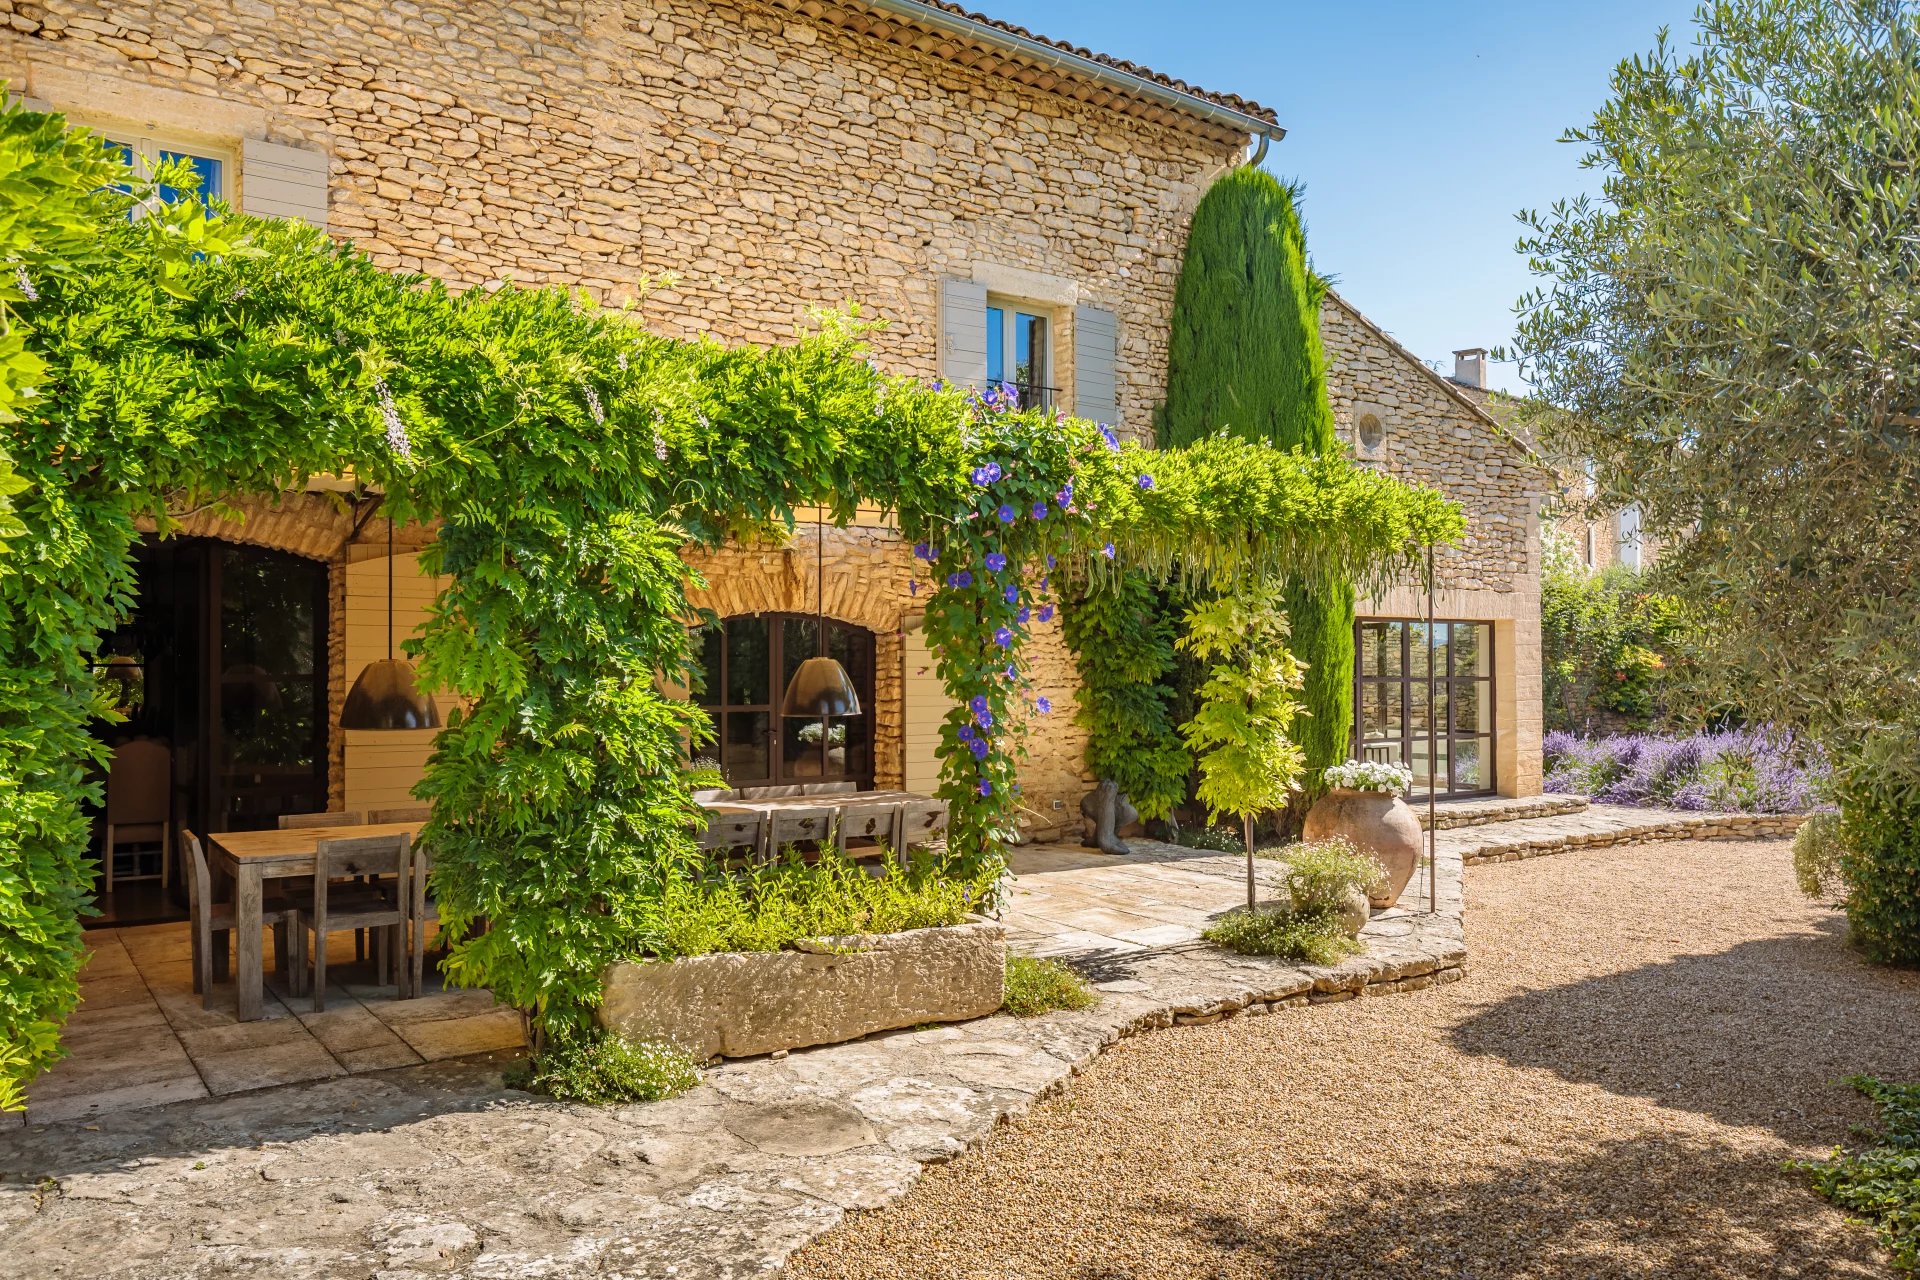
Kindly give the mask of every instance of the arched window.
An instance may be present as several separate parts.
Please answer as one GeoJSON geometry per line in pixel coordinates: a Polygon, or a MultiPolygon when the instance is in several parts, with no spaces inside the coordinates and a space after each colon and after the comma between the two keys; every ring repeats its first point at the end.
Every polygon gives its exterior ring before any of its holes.
{"type": "Polygon", "coordinates": [[[857,626],[827,619],[823,633],[814,615],[766,614],[737,616],[695,632],[701,676],[693,696],[714,719],[718,739],[714,749],[730,787],[852,781],[865,790],[873,785],[872,721],[874,714],[875,635],[857,626]],[[834,657],[847,669],[861,700],[862,716],[821,720],[782,717],[777,713],[787,684],[804,659],[823,655],[834,657]]]}

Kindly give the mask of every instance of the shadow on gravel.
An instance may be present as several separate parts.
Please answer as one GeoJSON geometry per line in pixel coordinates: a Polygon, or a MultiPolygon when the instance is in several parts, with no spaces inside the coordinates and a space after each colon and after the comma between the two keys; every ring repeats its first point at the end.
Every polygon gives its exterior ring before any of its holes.
{"type": "MultiPolygon", "coordinates": [[[[560,1105],[503,1086],[502,1070],[514,1055],[491,1054],[393,1070],[300,1083],[154,1107],[115,1112],[89,1119],[0,1130],[0,1188],[82,1173],[98,1173],[188,1157],[199,1159],[224,1150],[253,1148],[316,1137],[374,1133],[402,1128],[431,1117],[519,1105],[560,1105]]],[[[395,1136],[394,1141],[404,1145],[414,1140],[395,1136]]]]}
{"type": "Polygon", "coordinates": [[[1857,1072],[1899,1079],[1920,1079],[1920,972],[1882,969],[1866,963],[1844,946],[1844,925],[1837,917],[1819,922],[1819,933],[1793,933],[1746,942],[1717,953],[1679,956],[1669,961],[1515,995],[1463,1021],[1451,1034],[1463,1052],[1496,1057],[1513,1065],[1546,1069],[1565,1079],[1713,1117],[1721,1122],[1768,1129],[1790,1142],[1826,1145],[1844,1139],[1847,1126],[1867,1116],[1840,1080],[1857,1072]]]}
{"type": "MultiPolygon", "coordinates": [[[[1352,1277],[1598,1280],[1637,1278],[1883,1278],[1870,1229],[1847,1225],[1823,1207],[1802,1178],[1781,1168],[1776,1153],[1643,1138],[1612,1142],[1576,1160],[1532,1161],[1466,1179],[1444,1173],[1376,1180],[1336,1193],[1310,1210],[1289,1206],[1274,1214],[1252,1205],[1244,1216],[1202,1210],[1168,1194],[1140,1206],[1166,1221],[1167,1232],[1221,1251],[1220,1267],[1185,1274],[1339,1280],[1352,1277]]],[[[1143,1272],[1094,1263],[1066,1272],[1077,1280],[1143,1280],[1143,1272]]]]}

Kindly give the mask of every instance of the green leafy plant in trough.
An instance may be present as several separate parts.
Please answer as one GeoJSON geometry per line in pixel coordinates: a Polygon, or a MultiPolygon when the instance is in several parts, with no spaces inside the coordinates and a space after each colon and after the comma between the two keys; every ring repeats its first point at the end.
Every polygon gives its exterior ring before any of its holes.
{"type": "Polygon", "coordinates": [[[1063,962],[1010,953],[1006,962],[1004,1011],[1022,1017],[1029,1017],[1056,1010],[1074,1010],[1090,1007],[1096,998],[1084,977],[1063,962]]]}
{"type": "Polygon", "coordinates": [[[782,860],[733,872],[712,867],[706,874],[674,879],[649,905],[632,940],[633,958],[662,958],[713,953],[777,951],[803,940],[863,934],[881,934],[960,924],[992,898],[1001,874],[997,867],[968,869],[951,860],[921,857],[906,869],[889,857],[877,874],[831,849],[811,863],[791,849],[782,860]]]}
{"type": "Polygon", "coordinates": [[[657,1101],[689,1091],[700,1083],[699,1062],[678,1046],[662,1041],[631,1041],[595,1027],[554,1036],[536,1055],[523,1060],[508,1072],[508,1084],[565,1100],[597,1105],[657,1101]]]}
{"type": "Polygon", "coordinates": [[[1920,1277],[1920,1084],[1891,1084],[1858,1075],[1847,1082],[1878,1105],[1880,1129],[1875,1146],[1852,1153],[1838,1148],[1826,1162],[1803,1162],[1794,1166],[1811,1175],[1815,1189],[1836,1205],[1876,1225],[1898,1275],[1920,1277]]]}

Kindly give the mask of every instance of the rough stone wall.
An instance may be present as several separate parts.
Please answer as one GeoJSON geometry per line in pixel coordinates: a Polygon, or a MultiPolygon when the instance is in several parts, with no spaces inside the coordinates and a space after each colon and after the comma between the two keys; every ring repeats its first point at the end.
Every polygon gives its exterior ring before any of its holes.
{"type": "Polygon", "coordinates": [[[181,131],[234,128],[332,153],[331,229],[352,238],[383,264],[470,285],[505,279],[585,287],[609,302],[644,295],[639,314],[658,332],[762,343],[788,340],[812,309],[856,301],[892,326],[874,343],[879,360],[899,372],[936,376],[940,278],[986,279],[1056,305],[1056,381],[1071,381],[1071,302],[1099,305],[1119,315],[1117,378],[1124,425],[1144,433],[1163,388],[1168,316],[1190,209],[1235,149],[741,0],[591,0],[563,7],[535,0],[0,0],[0,68],[57,107],[126,113],[181,131]],[[669,272],[676,284],[645,290],[669,272]]]}

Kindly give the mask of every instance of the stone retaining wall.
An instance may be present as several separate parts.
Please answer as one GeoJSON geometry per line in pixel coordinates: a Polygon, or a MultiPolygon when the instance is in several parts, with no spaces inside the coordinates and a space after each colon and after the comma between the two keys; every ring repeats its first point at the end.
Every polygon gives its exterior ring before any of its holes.
{"type": "MultiPolygon", "coordinates": [[[[1589,803],[1585,797],[1562,795],[1540,795],[1526,798],[1500,797],[1478,802],[1474,801],[1441,802],[1435,809],[1435,829],[1444,830],[1553,816],[1585,810],[1589,803]]],[[[1411,805],[1422,828],[1427,826],[1428,810],[1423,804],[1412,801],[1411,805]]]]}
{"type": "Polygon", "coordinates": [[[1564,852],[1577,848],[1596,848],[1690,839],[1753,839],[1792,836],[1807,819],[1804,815],[1690,814],[1686,815],[1663,815],[1657,823],[1608,831],[1573,832],[1506,843],[1492,841],[1477,849],[1469,848],[1461,851],[1462,862],[1467,866],[1520,860],[1564,852]]]}

